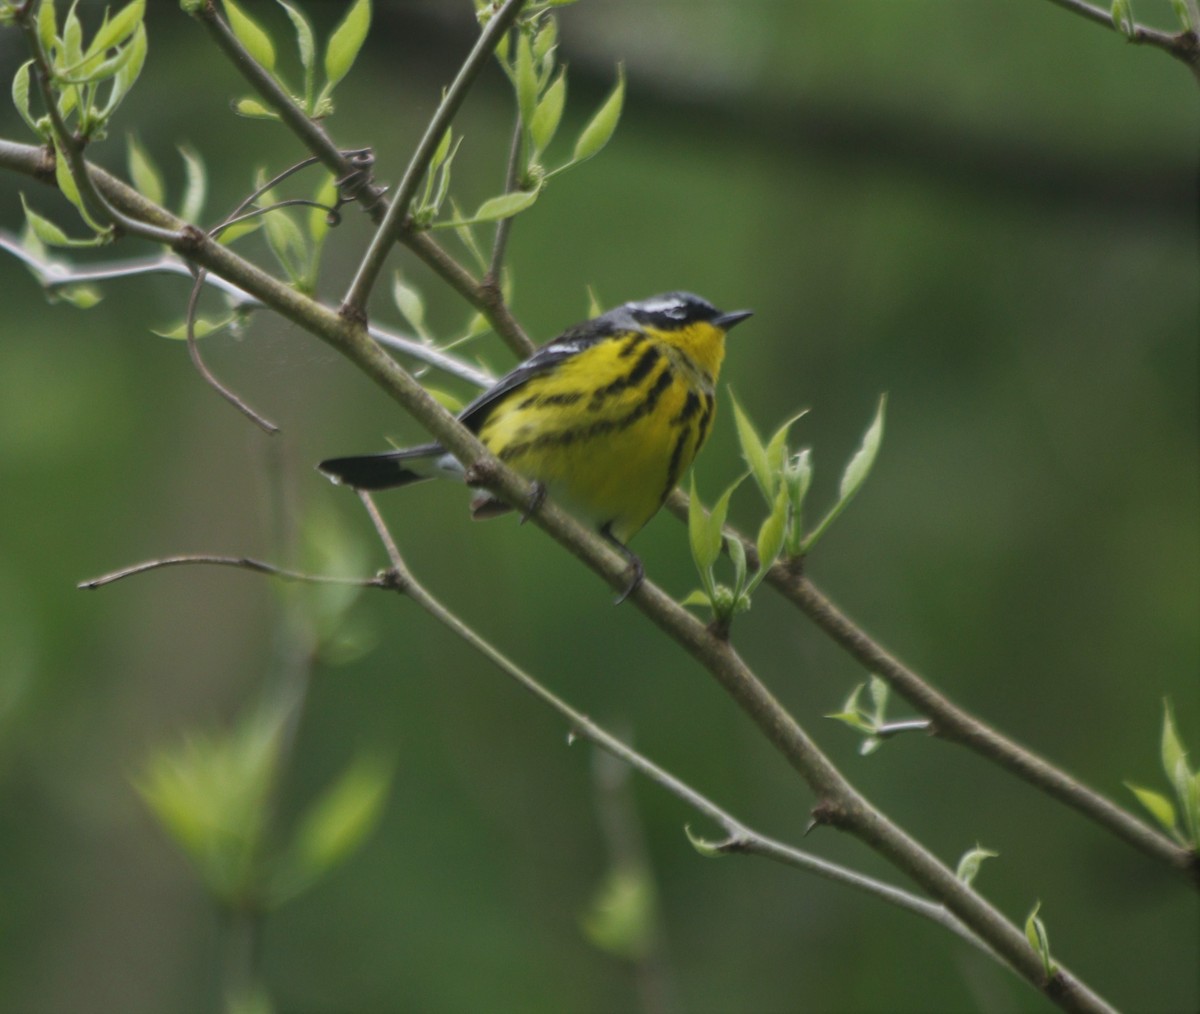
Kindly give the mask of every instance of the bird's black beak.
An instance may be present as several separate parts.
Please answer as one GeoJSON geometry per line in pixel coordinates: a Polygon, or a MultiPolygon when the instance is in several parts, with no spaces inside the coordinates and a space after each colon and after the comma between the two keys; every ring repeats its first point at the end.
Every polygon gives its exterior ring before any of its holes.
{"type": "Polygon", "coordinates": [[[727,332],[737,324],[753,315],[753,311],[747,310],[741,310],[721,314],[713,320],[713,324],[727,332]]]}

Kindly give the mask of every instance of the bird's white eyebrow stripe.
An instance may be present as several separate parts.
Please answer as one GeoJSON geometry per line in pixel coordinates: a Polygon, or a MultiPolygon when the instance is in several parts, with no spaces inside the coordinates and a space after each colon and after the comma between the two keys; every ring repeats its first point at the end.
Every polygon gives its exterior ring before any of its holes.
{"type": "Polygon", "coordinates": [[[679,309],[685,307],[685,302],[678,298],[669,298],[671,299],[649,300],[639,303],[631,304],[636,308],[648,313],[654,313],[665,312],[672,309],[679,309]]]}

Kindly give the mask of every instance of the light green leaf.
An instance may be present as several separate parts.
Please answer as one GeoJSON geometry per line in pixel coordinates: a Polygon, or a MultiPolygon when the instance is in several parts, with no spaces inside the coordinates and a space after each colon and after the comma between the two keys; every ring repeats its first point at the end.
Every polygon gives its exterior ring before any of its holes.
{"type": "Polygon", "coordinates": [[[237,114],[247,118],[274,120],[279,120],[279,115],[254,98],[246,97],[236,101],[233,106],[234,110],[237,114]]]}
{"type": "Polygon", "coordinates": [[[222,229],[217,238],[222,245],[230,245],[238,239],[257,231],[264,225],[261,215],[253,218],[248,218],[222,229]]]}
{"type": "Polygon", "coordinates": [[[566,90],[566,81],[565,72],[560,72],[547,89],[539,101],[528,125],[531,139],[531,147],[530,160],[537,160],[555,136],[560,123],[565,104],[566,90]]]}
{"type": "Polygon", "coordinates": [[[1183,764],[1185,772],[1187,771],[1187,753],[1178,734],[1174,721],[1173,710],[1169,699],[1164,699],[1164,716],[1161,737],[1161,757],[1163,770],[1169,780],[1174,784],[1179,766],[1183,764]]]}
{"type": "Polygon", "coordinates": [[[880,399],[875,417],[865,434],[861,445],[846,467],[839,488],[839,497],[842,502],[848,501],[859,489],[867,477],[876,457],[882,438],[887,397],[885,393],[880,399]]]}
{"type": "Polygon", "coordinates": [[[70,285],[55,289],[52,294],[57,299],[68,303],[79,309],[89,309],[99,303],[103,299],[103,294],[98,288],[88,285],[70,285]]]}
{"type": "Polygon", "coordinates": [[[205,167],[200,155],[190,148],[181,146],[179,151],[184,161],[186,181],[185,189],[179,216],[187,222],[199,223],[206,197],[207,180],[205,167]]]}
{"type": "Polygon", "coordinates": [[[622,110],[625,87],[625,78],[623,65],[618,65],[618,80],[613,90],[597,112],[581,133],[575,147],[572,162],[579,163],[597,154],[610,140],[618,124],[622,110]]]}
{"type": "Polygon", "coordinates": [[[719,555],[721,547],[721,535],[719,526],[714,530],[711,524],[711,517],[706,513],[697,493],[693,474],[690,486],[688,524],[690,545],[693,559],[702,579],[708,589],[709,573],[719,555]]]}
{"type": "Polygon", "coordinates": [[[1192,13],[1189,9],[1187,0],[1172,0],[1172,4],[1183,32],[1188,32],[1199,27],[1192,24],[1192,13]]]}
{"type": "Polygon", "coordinates": [[[61,39],[62,43],[62,60],[59,66],[73,66],[81,60],[83,54],[82,45],[83,33],[82,24],[77,13],[77,2],[73,2],[70,8],[65,22],[61,39]]]}
{"type": "Polygon", "coordinates": [[[37,13],[38,21],[37,26],[39,41],[44,52],[49,55],[57,43],[57,29],[55,3],[46,1],[39,5],[37,13]]]}
{"type": "Polygon", "coordinates": [[[533,44],[533,55],[537,64],[543,68],[548,68],[547,61],[552,58],[552,52],[556,45],[558,35],[556,18],[546,17],[543,21],[535,37],[533,44]]]}
{"type": "Polygon", "coordinates": [[[889,693],[889,685],[873,672],[869,678],[868,687],[873,705],[873,717],[877,724],[882,724],[885,720],[886,709],[889,693]]]}
{"type": "Polygon", "coordinates": [[[262,216],[268,245],[284,270],[294,282],[300,280],[304,274],[308,253],[303,233],[287,209],[279,208],[268,212],[262,216]]]}
{"type": "Polygon", "coordinates": [[[313,803],[302,820],[292,845],[292,855],[296,870],[310,879],[317,878],[342,861],[363,842],[378,821],[391,781],[392,764],[376,756],[362,756],[353,762],[340,778],[313,803]]]}
{"type": "Polygon", "coordinates": [[[433,228],[456,228],[509,218],[527,209],[537,200],[540,190],[526,191],[518,190],[491,198],[482,203],[475,214],[466,219],[453,219],[449,221],[434,223],[433,228]]]}
{"type": "Polygon", "coordinates": [[[766,502],[773,506],[776,499],[775,494],[779,478],[771,472],[768,460],[766,450],[752,423],[741,407],[730,387],[730,397],[734,412],[736,428],[743,457],[747,464],[766,502]]]}
{"type": "Polygon", "coordinates": [[[1141,804],[1159,824],[1165,830],[1170,833],[1179,831],[1176,811],[1170,799],[1155,791],[1142,787],[1131,782],[1125,781],[1126,786],[1137,798],[1141,804]]]}
{"type": "Polygon", "coordinates": [[[759,558],[759,567],[753,586],[761,582],[778,557],[784,542],[789,506],[786,488],[780,486],[777,492],[774,505],[769,516],[765,519],[758,532],[756,546],[759,558]]]}
{"type": "Polygon", "coordinates": [[[1039,901],[1028,916],[1025,925],[1025,934],[1030,945],[1041,958],[1044,970],[1047,977],[1053,976],[1057,968],[1051,958],[1047,932],[1044,924],[1038,915],[1041,903],[1039,901]]]}
{"type": "Polygon", "coordinates": [[[330,218],[331,212],[325,209],[336,208],[338,199],[337,181],[333,174],[325,172],[313,196],[313,201],[320,207],[312,207],[308,213],[308,233],[313,242],[315,250],[319,250],[331,227],[330,218]]]}
{"type": "Polygon", "coordinates": [[[429,340],[430,336],[425,326],[425,308],[423,299],[419,291],[405,282],[398,270],[393,281],[393,298],[401,313],[421,338],[429,340]]]}
{"type": "Polygon", "coordinates": [[[614,869],[598,889],[581,921],[583,931],[592,944],[609,953],[634,960],[646,957],[653,945],[654,917],[654,891],[648,877],[641,871],[614,869]]]}
{"type": "Polygon", "coordinates": [[[530,41],[527,35],[522,32],[518,38],[515,65],[513,71],[513,78],[521,121],[528,129],[534,118],[537,101],[537,78],[530,41]]]}
{"type": "Polygon", "coordinates": [[[865,718],[857,711],[842,711],[842,712],[826,714],[824,717],[842,722],[857,731],[868,735],[873,734],[875,730],[874,725],[865,718]]]}
{"type": "Polygon", "coordinates": [[[706,839],[692,831],[691,826],[685,824],[684,829],[689,842],[698,854],[706,858],[722,858],[725,854],[721,847],[720,843],[706,839]]]}
{"type": "Polygon", "coordinates": [[[356,0],[331,35],[326,50],[324,66],[327,83],[326,87],[331,88],[343,79],[352,67],[367,36],[372,14],[370,0],[356,0]]]}
{"type": "Polygon", "coordinates": [[[745,589],[747,572],[747,562],[745,548],[740,538],[731,536],[724,538],[724,544],[734,567],[734,578],[735,582],[734,589],[735,598],[740,597],[745,589]]]}
{"type": "Polygon", "coordinates": [[[984,848],[977,844],[974,848],[968,851],[961,857],[956,870],[956,876],[967,885],[971,885],[978,873],[984,860],[997,857],[999,853],[984,848]]]}
{"type": "Polygon", "coordinates": [[[127,157],[129,173],[134,186],[144,198],[158,205],[163,205],[165,194],[161,174],[159,170],[134,134],[129,134],[127,140],[127,157]]]}
{"type": "Polygon", "coordinates": [[[121,50],[127,56],[114,77],[108,101],[99,115],[100,122],[106,122],[129,92],[139,77],[144,66],[148,48],[147,37],[144,24],[138,24],[131,41],[121,50]]]}
{"type": "Polygon", "coordinates": [[[809,409],[804,409],[791,417],[780,426],[767,444],[765,451],[769,471],[774,477],[783,474],[787,452],[787,438],[791,426],[808,413],[809,409]]]}
{"type": "Polygon", "coordinates": [[[252,58],[266,70],[273,71],[276,61],[276,54],[274,45],[269,35],[232,0],[223,0],[224,6],[229,22],[231,30],[252,58]]]}
{"type": "Polygon", "coordinates": [[[30,71],[33,61],[29,60],[20,66],[14,76],[12,86],[12,96],[15,107],[26,124],[37,134],[37,126],[31,112],[29,103],[30,89],[30,71]]]}
{"type": "Polygon", "coordinates": [[[115,46],[122,44],[143,23],[145,0],[132,0],[113,17],[105,22],[97,33],[87,51],[88,56],[98,55],[115,46]]]}
{"type": "Polygon", "coordinates": [[[1128,38],[1133,39],[1136,26],[1129,0],[1112,0],[1110,15],[1113,26],[1128,38]]]}
{"type": "Polygon", "coordinates": [[[55,161],[56,181],[61,192],[74,206],[86,223],[97,233],[103,232],[104,228],[95,221],[85,205],[75,180],[71,172],[68,160],[56,143],[55,148],[55,161]]]}
{"type": "Polygon", "coordinates": [[[312,26],[302,12],[285,0],[275,0],[284,10],[294,27],[299,55],[304,72],[304,107],[311,116],[314,111],[313,102],[315,87],[315,74],[316,44],[312,26]]]}
{"type": "Polygon", "coordinates": [[[21,199],[28,225],[34,237],[42,243],[48,246],[69,246],[72,242],[61,228],[48,219],[33,211],[26,202],[23,193],[21,199]]]}
{"type": "Polygon", "coordinates": [[[703,606],[711,608],[712,604],[712,599],[706,592],[700,589],[695,589],[679,602],[684,606],[703,606]]]}
{"type": "MultiPolygon", "coordinates": [[[[199,340],[230,325],[236,319],[234,314],[230,314],[222,318],[214,320],[201,317],[195,318],[193,329],[195,339],[199,340]]],[[[173,340],[187,340],[187,328],[186,321],[166,330],[151,329],[152,333],[160,337],[173,340]]]]}

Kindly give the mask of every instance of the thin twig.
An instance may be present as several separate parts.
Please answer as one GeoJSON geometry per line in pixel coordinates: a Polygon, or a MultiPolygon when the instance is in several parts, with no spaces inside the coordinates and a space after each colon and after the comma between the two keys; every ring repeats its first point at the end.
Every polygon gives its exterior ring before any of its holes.
{"type": "MultiPolygon", "coordinates": [[[[1193,24],[1192,30],[1173,34],[1134,23],[1127,31],[1121,32],[1129,42],[1143,44],[1164,50],[1187,65],[1200,77],[1200,24],[1193,24]]],[[[1111,11],[1083,0],[1049,0],[1056,5],[1116,31],[1111,11]]],[[[1193,20],[1197,17],[1194,2],[1191,6],[1193,20]]]]}
{"type": "MultiPolygon", "coordinates": [[[[482,281],[482,286],[499,291],[501,283],[501,276],[508,240],[515,217],[511,216],[499,221],[496,226],[492,252],[488,269],[482,281]]],[[[503,193],[511,193],[516,187],[520,161],[524,125],[518,110],[511,141],[503,193]]]]}
{"type": "Polygon", "coordinates": [[[83,590],[94,590],[132,576],[163,568],[184,565],[214,565],[231,567],[269,575],[283,580],[315,584],[331,584],[364,587],[380,587],[385,582],[377,577],[368,579],[345,577],[314,575],[276,566],[253,558],[205,554],[184,554],[144,561],[79,583],[76,587],[83,590]]]}
{"type": "Polygon", "coordinates": [[[403,231],[411,202],[436,150],[477,76],[491,56],[500,39],[515,20],[526,0],[505,0],[504,4],[488,21],[444,97],[416,148],[381,224],[378,228],[343,301],[343,314],[353,318],[365,321],[367,300],[391,248],[403,231]]]}
{"type": "Polygon", "coordinates": [[[185,319],[186,341],[190,359],[194,367],[208,385],[253,423],[269,436],[279,432],[279,427],[255,410],[237,394],[218,380],[204,362],[199,350],[195,332],[196,313],[207,270],[200,266],[196,271],[196,277],[188,300],[185,319]]]}
{"type": "Polygon", "coordinates": [[[542,703],[566,720],[574,736],[585,740],[627,764],[717,825],[727,837],[711,846],[718,851],[762,856],[801,869],[866,893],[938,923],[1002,963],[1008,964],[943,906],[768,837],[748,827],[715,802],[629,746],[556,695],[463,622],[417,581],[407,566],[385,521],[368,492],[359,491],[359,496],[386,551],[395,579],[394,587],[542,703]]]}

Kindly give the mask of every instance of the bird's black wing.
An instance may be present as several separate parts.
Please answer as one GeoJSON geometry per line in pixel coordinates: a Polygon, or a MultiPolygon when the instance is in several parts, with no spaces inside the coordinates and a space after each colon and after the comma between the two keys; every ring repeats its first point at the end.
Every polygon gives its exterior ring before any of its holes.
{"type": "Polygon", "coordinates": [[[602,316],[571,328],[540,348],[529,358],[520,364],[466,406],[459,414],[459,421],[473,432],[478,433],[495,407],[508,395],[521,387],[533,378],[551,371],[564,361],[578,354],[585,349],[610,338],[628,328],[611,312],[602,316]]]}

